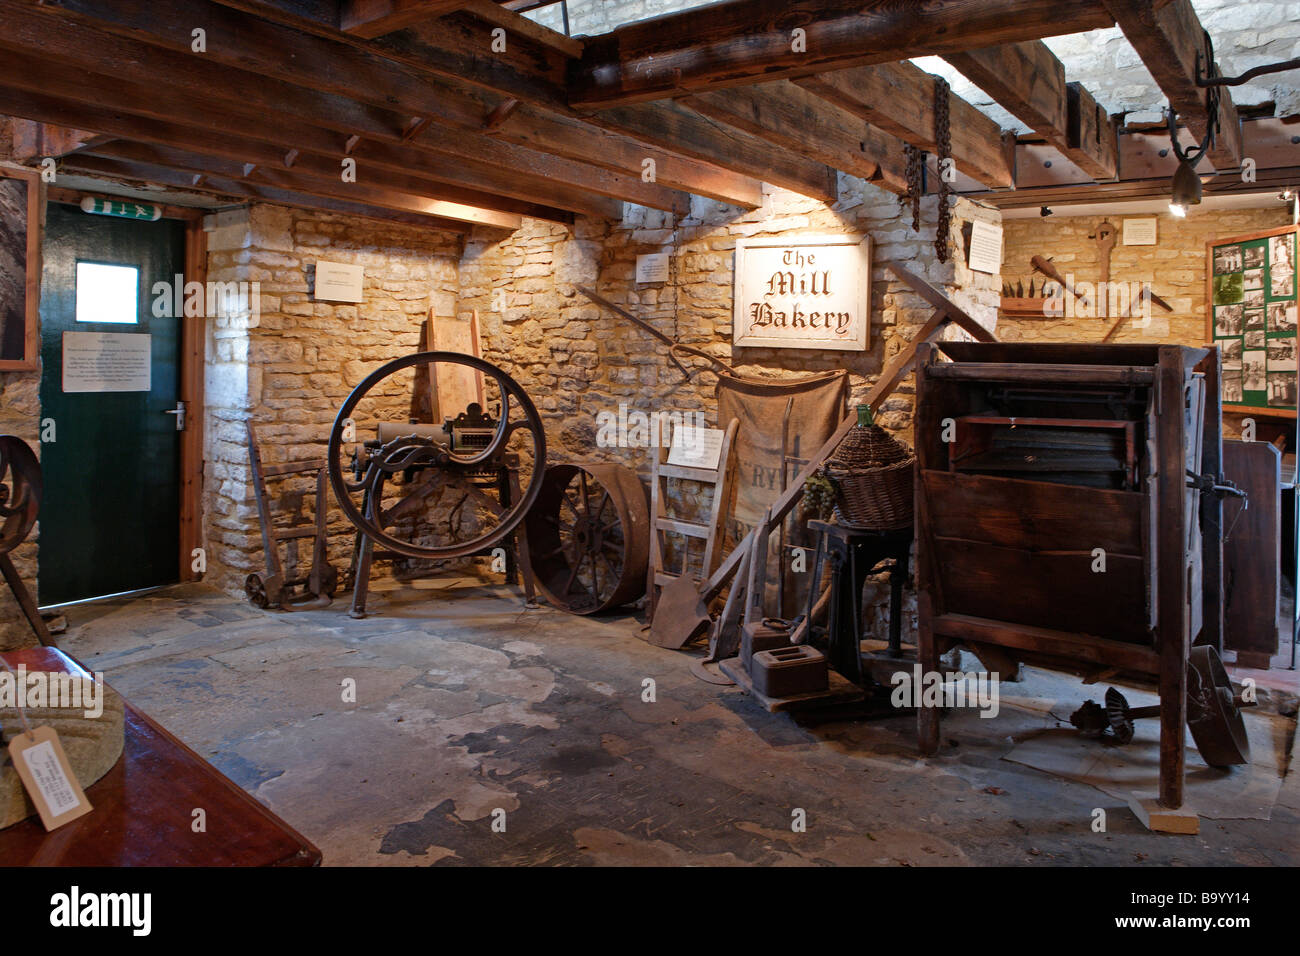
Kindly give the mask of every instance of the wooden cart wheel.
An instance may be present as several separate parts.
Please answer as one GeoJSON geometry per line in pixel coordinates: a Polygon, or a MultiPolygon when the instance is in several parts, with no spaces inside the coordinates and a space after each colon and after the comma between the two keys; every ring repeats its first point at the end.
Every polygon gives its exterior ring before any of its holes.
{"type": "Polygon", "coordinates": [[[244,587],[245,594],[250,602],[259,609],[266,609],[269,605],[267,594],[260,575],[253,573],[246,576],[244,587]]]}
{"type": "Polygon", "coordinates": [[[644,595],[649,548],[649,512],[644,489],[634,471],[621,465],[564,463],[547,467],[538,499],[526,518],[529,554],[538,586],[553,606],[580,615],[594,614],[624,605],[644,595]]]}
{"type": "Polygon", "coordinates": [[[1244,721],[1230,680],[1217,652],[1211,645],[1193,647],[1189,658],[1188,681],[1188,725],[1201,756],[1209,766],[1224,767],[1248,763],[1250,749],[1244,721]]]}

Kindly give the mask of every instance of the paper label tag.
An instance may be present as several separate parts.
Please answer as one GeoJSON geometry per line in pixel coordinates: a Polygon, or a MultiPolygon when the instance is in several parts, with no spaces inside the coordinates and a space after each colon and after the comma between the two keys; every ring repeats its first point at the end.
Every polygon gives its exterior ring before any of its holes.
{"type": "Polygon", "coordinates": [[[47,831],[52,830],[80,817],[92,809],[70,766],[54,729],[48,726],[34,728],[31,734],[19,734],[9,744],[9,753],[15,768],[47,831]]]}

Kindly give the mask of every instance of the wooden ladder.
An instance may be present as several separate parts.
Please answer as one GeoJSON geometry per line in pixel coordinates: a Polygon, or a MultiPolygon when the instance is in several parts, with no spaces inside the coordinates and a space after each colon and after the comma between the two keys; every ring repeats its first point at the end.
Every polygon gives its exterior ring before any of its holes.
{"type": "Polygon", "coordinates": [[[653,620],[660,589],[687,572],[690,555],[689,539],[683,553],[681,568],[677,573],[664,569],[665,534],[673,533],[705,542],[700,580],[708,579],[720,562],[727,480],[733,443],[740,421],[733,417],[726,428],[716,468],[701,468],[667,463],[670,450],[660,447],[652,457],[650,558],[647,579],[647,620],[653,620]],[[683,479],[713,485],[714,490],[708,523],[691,522],[669,516],[666,511],[669,479],[683,479]]]}

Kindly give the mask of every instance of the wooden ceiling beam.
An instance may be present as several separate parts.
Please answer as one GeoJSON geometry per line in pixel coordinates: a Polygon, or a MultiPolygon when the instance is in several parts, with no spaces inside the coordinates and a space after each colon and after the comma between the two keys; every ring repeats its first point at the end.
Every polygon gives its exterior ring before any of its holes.
{"type": "Polygon", "coordinates": [[[26,163],[47,158],[58,158],[104,142],[110,138],[93,132],[63,127],[14,116],[12,120],[12,131],[13,137],[11,158],[14,162],[26,163]]]}
{"type": "MultiPolygon", "coordinates": [[[[292,138],[294,130],[275,127],[262,131],[254,119],[236,116],[233,120],[204,109],[181,111],[167,121],[60,98],[46,88],[34,92],[23,85],[49,86],[39,74],[34,84],[13,83],[13,77],[0,77],[0,111],[14,115],[52,120],[61,124],[92,129],[113,137],[175,147],[244,163],[254,158],[270,166],[280,165],[288,148],[300,149],[295,164],[299,167],[327,169],[341,182],[340,150],[332,155],[322,150],[310,151],[300,135],[296,148],[277,137],[278,132],[292,138]],[[185,125],[175,117],[191,116],[197,125],[185,125]],[[240,135],[228,132],[239,128],[240,135]]],[[[548,187],[543,183],[521,181],[512,174],[473,171],[464,164],[369,142],[358,150],[359,177],[365,178],[368,167],[378,181],[390,172],[429,180],[424,194],[438,199],[440,186],[451,186],[536,203],[548,187]]],[[[549,192],[550,210],[541,205],[535,211],[548,213],[540,218],[552,218],[566,210],[605,216],[622,205],[575,190],[549,192]]],[[[455,188],[448,193],[453,198],[469,197],[455,188]]],[[[161,112],[168,113],[166,97],[162,96],[161,112]]],[[[0,58],[0,63],[12,62],[11,58],[0,58]]]]}
{"type": "MultiPolygon", "coordinates": [[[[503,195],[594,215],[607,215],[624,200],[682,213],[689,205],[685,194],[633,176],[484,137],[446,135],[444,130],[423,129],[407,140],[393,113],[369,118],[364,137],[352,151],[358,162],[375,161],[399,171],[431,172],[442,181],[503,195]],[[385,118],[394,120],[388,129],[385,118]]],[[[269,103],[250,93],[251,103],[241,101],[240,92],[256,84],[257,77],[208,65],[212,80],[221,80],[221,101],[202,100],[203,88],[150,84],[148,68],[125,61],[114,77],[87,72],[83,61],[81,73],[48,70],[48,64],[6,36],[0,38],[0,48],[11,47],[11,54],[0,59],[0,76],[11,86],[88,104],[109,104],[126,113],[205,126],[217,135],[233,129],[246,138],[256,138],[289,149],[309,150],[333,156],[336,168],[351,119],[359,117],[356,111],[347,112],[341,120],[331,121],[325,111],[304,115],[273,110],[269,103]],[[309,126],[307,122],[331,122],[336,131],[309,126]]],[[[303,105],[314,101],[304,90],[303,105]]],[[[178,84],[195,83],[192,77],[178,84]]]]}
{"type": "Polygon", "coordinates": [[[836,172],[823,163],[811,160],[738,129],[723,126],[673,101],[641,104],[604,110],[591,118],[600,125],[657,144],[670,144],[673,152],[682,153],[704,162],[714,162],[754,178],[832,204],[838,199],[836,172]]]}
{"type": "Polygon", "coordinates": [[[432,216],[514,232],[522,225],[522,217],[517,214],[486,209],[401,190],[389,179],[374,183],[342,183],[336,175],[331,179],[306,174],[300,170],[286,170],[257,165],[250,169],[239,163],[181,150],[118,141],[87,152],[85,156],[168,168],[201,175],[209,179],[243,180],[301,194],[352,201],[373,207],[432,216]]]}
{"type": "Polygon", "coordinates": [[[651,161],[658,183],[746,209],[757,208],[762,202],[762,185],[759,179],[638,140],[628,136],[530,106],[519,105],[490,132],[493,137],[568,158],[588,162],[616,171],[640,174],[647,170],[646,161],[651,161]]]}
{"type": "Polygon", "coordinates": [[[375,38],[453,12],[465,6],[468,0],[342,0],[339,13],[339,27],[342,31],[361,38],[375,38]]]}
{"type": "MultiPolygon", "coordinates": [[[[169,85],[204,97],[233,96],[261,110],[296,113],[317,123],[393,141],[408,129],[411,117],[422,116],[464,132],[448,136],[445,130],[428,129],[414,142],[480,161],[505,162],[503,153],[516,155],[525,163],[520,172],[555,167],[548,154],[563,158],[558,167],[565,181],[581,188],[583,166],[625,175],[613,182],[631,186],[635,194],[618,197],[657,208],[683,208],[683,199],[670,191],[685,190],[751,208],[756,189],[753,171],[770,165],[789,174],[791,183],[817,174],[761,141],[730,143],[715,137],[711,148],[689,156],[662,143],[649,148],[611,124],[573,126],[584,121],[533,108],[528,122],[507,123],[490,138],[483,135],[484,121],[496,104],[495,94],[473,89],[447,77],[423,75],[371,52],[215,5],[209,23],[221,32],[209,35],[208,53],[193,56],[184,17],[205,15],[195,0],[174,0],[159,14],[180,19],[159,23],[142,0],[59,0],[65,13],[20,13],[16,0],[2,0],[0,8],[22,26],[23,36],[0,41],[62,55],[64,50],[89,64],[115,60],[129,73],[134,65],[157,63],[169,76],[169,85]],[[641,183],[644,159],[655,159],[659,183],[641,183]],[[48,46],[37,41],[57,28],[62,39],[48,46]],[[527,154],[507,150],[494,140],[531,148],[527,154]],[[574,140],[587,135],[586,147],[574,150],[574,140]],[[45,26],[29,24],[38,15],[47,18],[45,26]]],[[[691,143],[707,142],[713,129],[694,116],[691,143]]]]}
{"type": "Polygon", "coordinates": [[[852,67],[1078,32],[1113,25],[1113,20],[1097,0],[952,0],[940,3],[895,3],[842,0],[731,0],[628,24],[602,36],[589,38],[571,85],[571,103],[589,107],[610,106],[784,78],[794,78],[852,67]]]}
{"type": "Polygon", "coordinates": [[[470,230],[468,224],[435,216],[382,209],[353,201],[293,192],[244,180],[238,181],[209,176],[196,185],[191,174],[158,166],[149,166],[96,157],[75,155],[68,158],[68,171],[77,175],[102,180],[153,186],[161,185],[189,192],[248,201],[257,201],[406,224],[464,234],[470,230]]]}
{"type": "Polygon", "coordinates": [[[1218,109],[1211,117],[1207,104],[1207,90],[1197,85],[1198,68],[1203,75],[1209,66],[1205,32],[1190,0],[1173,0],[1162,6],[1152,0],[1104,0],[1105,5],[1179,116],[1200,141],[1212,127],[1216,133],[1208,154],[1216,169],[1222,172],[1239,168],[1243,157],[1241,122],[1231,97],[1230,87],[1220,86],[1218,109]]]}
{"type": "Polygon", "coordinates": [[[1116,178],[1118,167],[1118,142],[1114,125],[1087,90],[1078,84],[1067,84],[1063,64],[1042,41],[1026,41],[948,54],[945,59],[988,95],[1096,179],[1105,180],[1116,178]]]}
{"type": "MultiPolygon", "coordinates": [[[[795,80],[796,84],[888,133],[920,149],[935,152],[938,144],[935,117],[935,78],[911,63],[899,62],[837,71],[795,80]]],[[[952,158],[960,172],[992,188],[1014,188],[1014,134],[1005,134],[994,121],[955,94],[949,94],[949,134],[952,158]]]]}
{"type": "Polygon", "coordinates": [[[744,131],[804,157],[859,177],[899,194],[907,192],[906,167],[903,142],[878,130],[851,114],[788,81],[779,82],[685,97],[677,102],[713,120],[744,131]]]}

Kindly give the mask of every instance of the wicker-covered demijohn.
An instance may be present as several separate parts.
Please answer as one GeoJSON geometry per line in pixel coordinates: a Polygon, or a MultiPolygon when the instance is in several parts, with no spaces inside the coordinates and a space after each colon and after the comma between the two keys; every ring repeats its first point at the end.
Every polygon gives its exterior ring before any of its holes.
{"type": "Polygon", "coordinates": [[[873,423],[869,406],[861,404],[858,408],[859,424],[852,428],[828,460],[826,469],[837,487],[836,517],[839,523],[850,527],[874,530],[895,530],[911,526],[913,518],[915,455],[873,423]]]}

